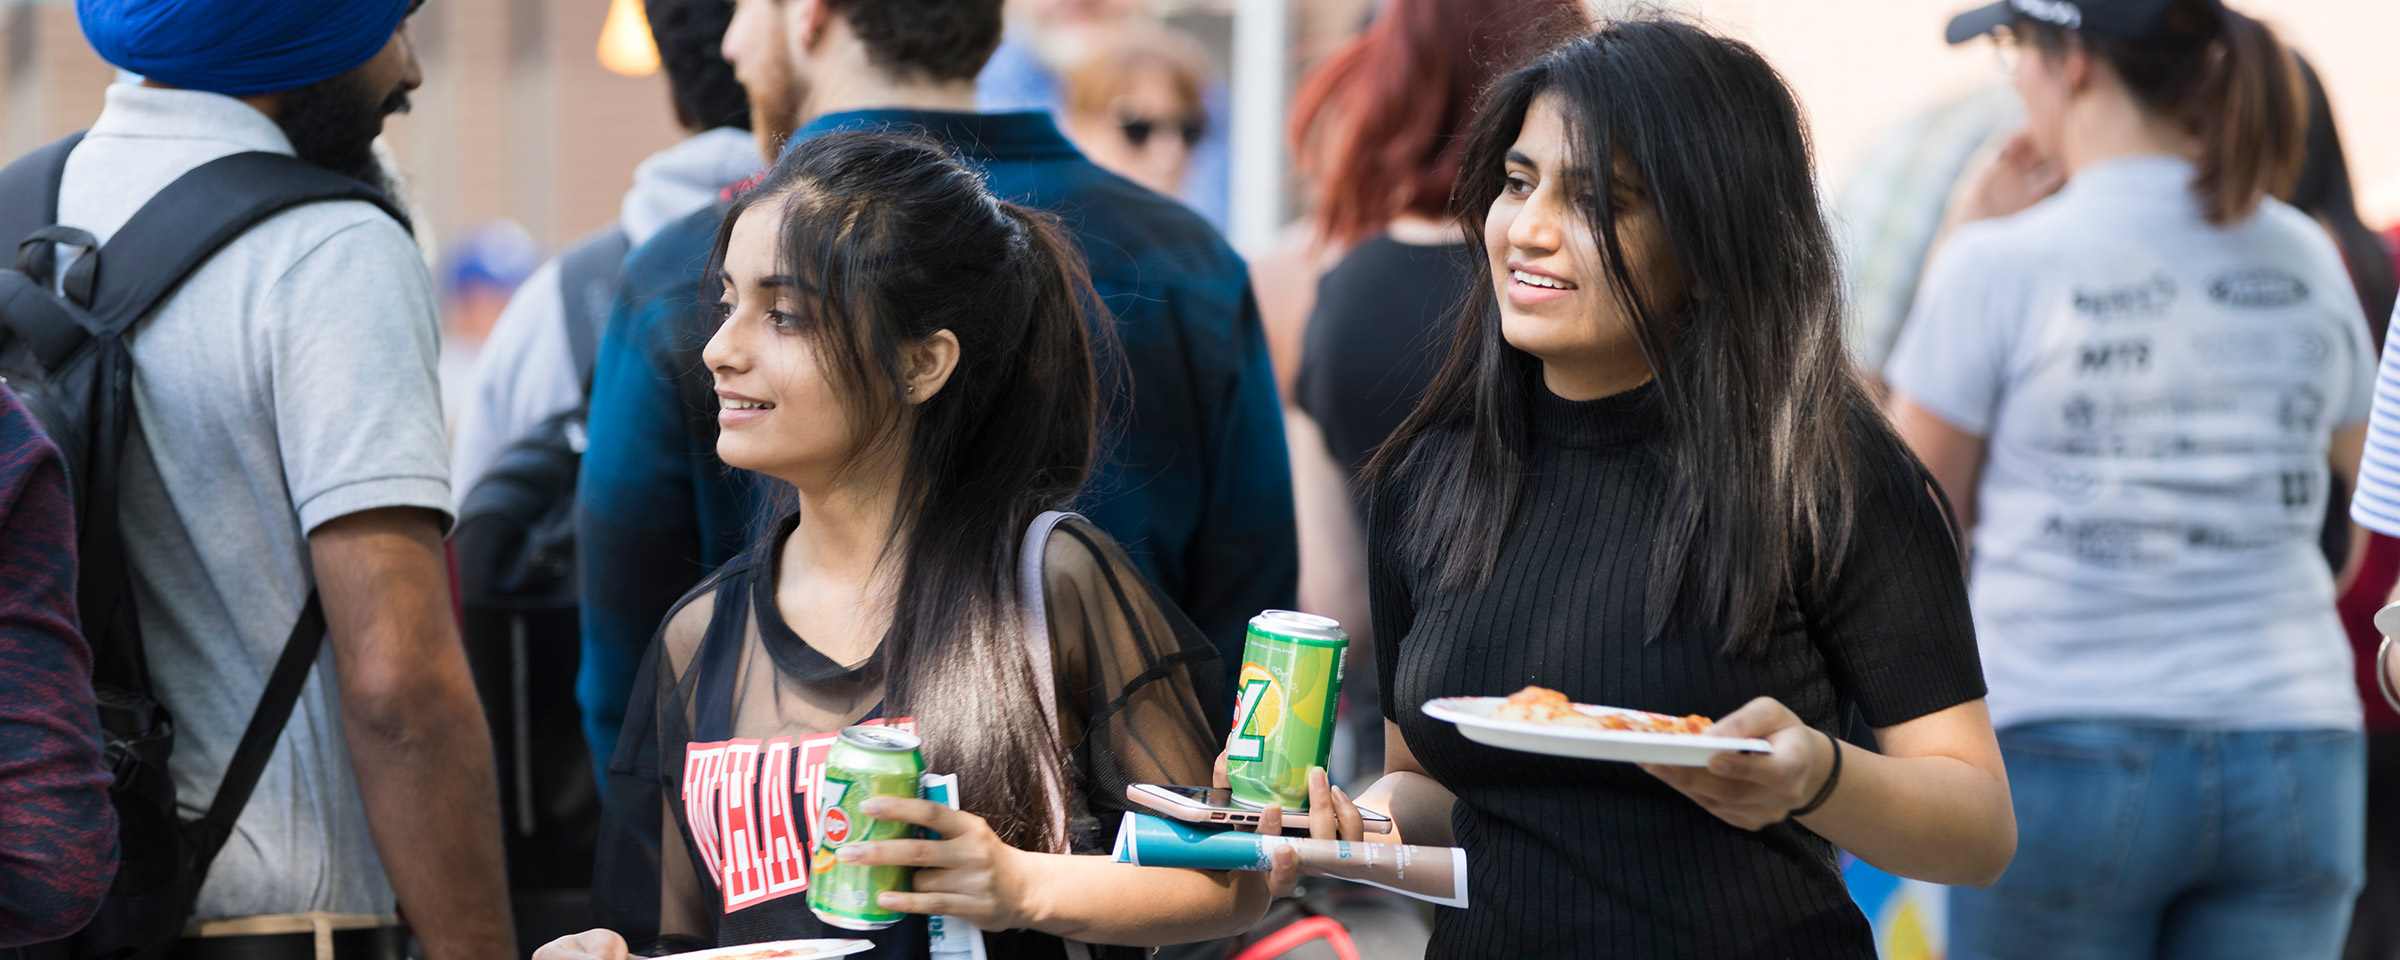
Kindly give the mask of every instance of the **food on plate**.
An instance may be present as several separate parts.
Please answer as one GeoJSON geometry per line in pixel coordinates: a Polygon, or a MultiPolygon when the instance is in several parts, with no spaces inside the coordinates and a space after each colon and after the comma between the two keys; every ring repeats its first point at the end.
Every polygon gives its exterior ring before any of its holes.
{"type": "Polygon", "coordinates": [[[800,942],[781,945],[767,945],[755,950],[711,956],[710,960],[804,960],[825,956],[825,946],[821,943],[800,942]]]}
{"type": "Polygon", "coordinates": [[[816,955],[819,951],[812,947],[785,947],[785,948],[757,950],[715,958],[717,960],[786,960],[786,958],[802,958],[816,955]]]}
{"type": "Polygon", "coordinates": [[[1562,692],[1537,686],[1529,686],[1507,698],[1494,712],[1494,718],[1554,726],[1653,733],[1699,734],[1708,732],[1714,724],[1710,718],[1698,715],[1679,717],[1629,710],[1619,710],[1596,715],[1582,712],[1562,692]]]}

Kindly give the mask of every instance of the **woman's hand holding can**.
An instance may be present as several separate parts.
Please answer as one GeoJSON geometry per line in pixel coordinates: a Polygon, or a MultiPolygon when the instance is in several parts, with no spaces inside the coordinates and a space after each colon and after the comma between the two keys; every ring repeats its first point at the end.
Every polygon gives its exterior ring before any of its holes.
{"type": "Polygon", "coordinates": [[[912,892],[882,892],[877,900],[882,908],[914,914],[957,916],[985,931],[1036,928],[1040,912],[1034,898],[1041,889],[1039,856],[1016,849],[998,837],[984,818],[927,800],[896,797],[875,797],[864,802],[863,811],[875,819],[913,824],[939,835],[942,839],[887,840],[858,843],[843,847],[837,855],[846,864],[915,867],[912,892]]]}

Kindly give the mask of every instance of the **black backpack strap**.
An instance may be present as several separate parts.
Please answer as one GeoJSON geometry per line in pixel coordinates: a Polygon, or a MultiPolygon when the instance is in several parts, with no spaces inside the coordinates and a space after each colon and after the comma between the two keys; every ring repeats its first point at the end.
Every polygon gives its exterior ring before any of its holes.
{"type": "Polygon", "coordinates": [[[408,229],[409,219],[392,200],[368,184],[280,153],[250,152],[221,157],[193,169],[168,185],[136,212],[97,253],[97,293],[91,312],[112,330],[122,330],[145,315],[177,289],[186,277],[231,241],[268,217],[297,206],[324,201],[355,200],[374,204],[408,229]]]}
{"type": "MultiPolygon", "coordinates": [[[[406,225],[406,219],[389,198],[365,183],[282,154],[250,151],[218,158],[185,173],[147,201],[100,249],[85,253],[69,268],[68,279],[88,297],[87,333],[94,336],[122,336],[227,243],[276,213],[304,204],[345,199],[372,203],[406,225]]],[[[113,354],[102,372],[101,389],[119,400],[108,406],[108,422],[95,424],[88,489],[84,561],[89,568],[105,572],[124,569],[124,546],[116,518],[118,461],[130,424],[130,365],[126,356],[113,354]]],[[[104,575],[96,582],[86,610],[125,611],[130,593],[116,576],[104,575]]]]}
{"type": "MultiPolygon", "coordinates": [[[[373,204],[407,227],[407,218],[387,196],[365,183],[283,154],[249,151],[218,158],[184,173],[147,201],[98,250],[87,253],[69,268],[67,280],[89,286],[91,334],[122,335],[159,306],[194,272],[231,241],[272,216],[303,204],[352,199],[373,204]]],[[[129,426],[118,422],[97,433],[91,503],[114,504],[118,453],[129,426]]],[[[98,534],[90,540],[103,571],[123,562],[123,548],[112,508],[86,514],[98,534]]],[[[110,374],[116,397],[129,397],[130,364],[110,374]]],[[[130,415],[130,403],[119,403],[114,413],[121,419],[130,415]]]]}
{"type": "Polygon", "coordinates": [[[271,674],[259,704],[247,726],[204,818],[190,825],[195,834],[195,870],[203,876],[229,836],[271,756],[320,651],[328,627],[319,594],[312,590],[271,674]]]}
{"type": "MultiPolygon", "coordinates": [[[[260,222],[291,208],[316,202],[356,200],[373,204],[408,228],[408,219],[390,198],[367,184],[279,153],[253,152],[224,156],[185,173],[140,208],[93,257],[97,257],[97,294],[91,310],[109,330],[121,332],[157,307],[193,272],[227,244],[260,222]]],[[[312,589],[205,816],[194,824],[198,872],[203,874],[231,832],[271,757],[322,646],[327,627],[319,596],[312,589]]]]}
{"type": "MultiPolygon", "coordinates": [[[[189,171],[152,197],[99,249],[80,258],[71,276],[89,267],[92,287],[90,314],[99,334],[122,335],[172,294],[188,276],[230,242],[259,223],[287,209],[316,202],[356,200],[373,204],[408,228],[407,216],[387,197],[370,185],[282,154],[255,152],[224,156],[189,171]]],[[[206,816],[193,825],[201,875],[225,842],[273,752],[327,633],[321,601],[313,590],[285,645],[206,816]]],[[[114,504],[114,455],[108,455],[106,468],[94,471],[93,501],[114,504]]],[[[121,536],[102,536],[94,544],[113,555],[94,559],[123,564],[121,536]]],[[[94,520],[113,526],[114,509],[94,512],[94,520]]],[[[120,388],[129,371],[115,371],[120,388]]],[[[118,430],[105,456],[124,434],[118,430]]]]}
{"type": "Polygon", "coordinates": [[[630,239],[620,226],[612,224],[578,239],[559,255],[559,283],[567,337],[575,368],[588,396],[592,380],[598,343],[605,329],[623,273],[624,260],[631,248],[630,239]]]}
{"type": "Polygon", "coordinates": [[[12,252],[22,239],[34,231],[55,223],[60,182],[68,156],[84,136],[79,132],[38,148],[0,169],[0,243],[12,252]]]}
{"type": "MultiPolygon", "coordinates": [[[[84,136],[79,132],[43,146],[0,168],[0,264],[13,263],[18,271],[47,279],[54,254],[51,244],[28,241],[55,224],[60,184],[68,156],[84,136]]],[[[52,368],[88,338],[78,323],[53,306],[35,301],[44,298],[45,290],[29,281],[0,285],[0,316],[21,317],[39,315],[39,319],[16,324],[17,333],[30,343],[40,364],[52,368]]],[[[90,244],[88,233],[81,242],[90,244]]]]}

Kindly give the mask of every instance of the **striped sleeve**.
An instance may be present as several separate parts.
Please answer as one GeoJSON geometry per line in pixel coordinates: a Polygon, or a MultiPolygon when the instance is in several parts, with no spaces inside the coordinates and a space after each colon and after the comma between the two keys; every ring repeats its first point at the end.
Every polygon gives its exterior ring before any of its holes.
{"type": "Polygon", "coordinates": [[[2365,448],[2351,510],[2352,518],[2362,526],[2385,535],[2400,537],[2400,353],[2392,350],[2389,332],[2376,377],[2365,448]]]}

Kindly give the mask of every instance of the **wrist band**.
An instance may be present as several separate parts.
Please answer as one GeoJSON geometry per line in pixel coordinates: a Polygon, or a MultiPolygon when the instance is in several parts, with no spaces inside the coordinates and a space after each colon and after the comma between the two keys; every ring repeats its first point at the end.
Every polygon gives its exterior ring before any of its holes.
{"type": "Polygon", "coordinates": [[[1833,760],[1826,780],[1814,797],[1805,805],[1792,811],[1786,816],[1794,818],[1805,816],[1813,813],[1823,806],[1830,798],[1834,791],[1841,772],[1843,752],[1840,746],[1840,742],[1829,733],[1818,731],[1826,736],[1833,750],[1833,760]]]}

